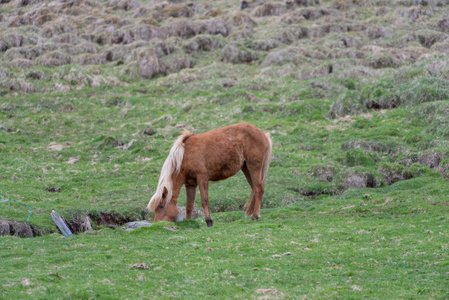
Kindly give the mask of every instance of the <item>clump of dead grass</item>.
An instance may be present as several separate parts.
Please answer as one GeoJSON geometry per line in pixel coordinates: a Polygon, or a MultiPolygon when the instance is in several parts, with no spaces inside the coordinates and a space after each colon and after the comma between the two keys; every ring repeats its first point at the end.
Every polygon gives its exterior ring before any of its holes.
{"type": "Polygon", "coordinates": [[[445,33],[449,33],[449,16],[438,21],[437,26],[437,28],[441,31],[445,33]]]}
{"type": "Polygon", "coordinates": [[[299,6],[309,6],[318,5],[320,4],[320,0],[295,0],[294,3],[299,6]]]}
{"type": "Polygon", "coordinates": [[[433,13],[421,6],[413,6],[402,12],[401,15],[415,21],[419,19],[420,18],[428,17],[432,17],[433,15],[433,13]]]}
{"type": "Polygon", "coordinates": [[[159,61],[156,55],[152,54],[148,55],[144,55],[139,61],[139,69],[140,75],[144,77],[144,78],[151,79],[154,75],[159,73],[160,70],[159,61]]]}
{"type": "Polygon", "coordinates": [[[15,68],[23,69],[27,69],[31,68],[35,66],[35,64],[32,60],[21,58],[17,58],[5,63],[9,66],[15,68]]]}
{"type": "Polygon", "coordinates": [[[416,177],[420,175],[416,170],[411,170],[403,166],[404,165],[389,163],[381,163],[377,170],[382,176],[385,184],[387,185],[391,185],[397,182],[410,179],[416,177]]]}
{"type": "Polygon", "coordinates": [[[432,47],[432,45],[438,42],[443,42],[447,40],[447,36],[444,32],[431,30],[432,29],[429,29],[425,30],[421,30],[417,31],[414,35],[415,38],[423,47],[430,48],[432,47]]]}
{"type": "Polygon", "coordinates": [[[177,53],[173,53],[175,54],[165,56],[159,59],[159,64],[160,68],[159,70],[161,74],[165,75],[178,72],[179,71],[186,68],[192,68],[194,63],[192,58],[189,56],[179,52],[177,53]]]}
{"type": "Polygon", "coordinates": [[[286,13],[287,9],[285,5],[285,4],[278,2],[268,2],[258,6],[252,11],[252,15],[256,17],[274,16],[278,16],[283,14],[286,13]]]}
{"type": "Polygon", "coordinates": [[[265,39],[257,40],[253,41],[250,46],[251,48],[252,49],[258,51],[270,51],[280,46],[281,44],[281,42],[275,39],[271,38],[267,39],[265,39]]]}
{"type": "Polygon", "coordinates": [[[37,63],[44,66],[58,66],[70,64],[72,60],[71,56],[64,53],[60,51],[53,51],[44,54],[37,59],[37,63]]]}
{"type": "Polygon", "coordinates": [[[110,0],[110,4],[113,9],[116,9],[125,10],[125,11],[138,9],[140,6],[140,2],[136,0],[110,0]]]}
{"type": "Polygon", "coordinates": [[[226,45],[223,50],[223,55],[222,57],[223,61],[232,63],[236,64],[243,63],[249,63],[258,59],[258,56],[256,52],[249,50],[245,48],[241,45],[238,45],[234,43],[229,43],[231,44],[226,45]]]}
{"type": "Polygon", "coordinates": [[[25,77],[29,79],[38,80],[45,79],[45,73],[43,71],[39,70],[31,70],[27,72],[25,77]]]}
{"type": "Polygon", "coordinates": [[[337,166],[329,165],[318,165],[313,167],[308,171],[309,176],[310,175],[316,177],[320,179],[328,182],[332,182],[339,169],[337,166]]]}
{"type": "Polygon", "coordinates": [[[351,168],[344,170],[337,175],[335,182],[336,193],[352,188],[376,188],[381,186],[383,182],[383,176],[376,171],[373,171],[369,169],[360,167],[351,168]]]}
{"type": "Polygon", "coordinates": [[[432,45],[431,50],[437,51],[442,53],[449,54],[449,40],[444,40],[446,41],[438,42],[437,42],[432,45]]]}
{"type": "Polygon", "coordinates": [[[219,38],[219,37],[212,35],[205,34],[203,35],[202,34],[196,36],[189,40],[185,42],[184,46],[183,46],[186,51],[190,53],[194,52],[203,51],[212,51],[221,47],[225,44],[224,40],[219,38]]]}
{"type": "Polygon", "coordinates": [[[281,49],[269,53],[261,65],[266,66],[278,66],[290,63],[297,65],[301,64],[305,60],[302,54],[302,50],[298,47],[289,47],[281,49]]]}
{"type": "Polygon", "coordinates": [[[355,91],[348,91],[338,96],[338,98],[331,104],[329,114],[330,118],[335,118],[342,117],[348,115],[354,115],[366,112],[366,108],[360,103],[359,97],[359,93],[355,91]]]}
{"type": "Polygon", "coordinates": [[[104,55],[100,54],[82,54],[78,56],[76,62],[80,64],[81,65],[90,65],[95,64],[97,65],[106,63],[106,58],[104,55]]]}

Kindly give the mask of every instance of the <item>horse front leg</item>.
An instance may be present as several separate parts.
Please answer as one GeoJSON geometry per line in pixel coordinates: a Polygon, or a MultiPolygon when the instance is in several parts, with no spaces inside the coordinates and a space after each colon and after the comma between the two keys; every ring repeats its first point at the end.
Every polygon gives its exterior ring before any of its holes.
{"type": "Polygon", "coordinates": [[[202,180],[199,182],[199,186],[201,198],[201,200],[205,215],[205,220],[207,224],[207,227],[211,227],[213,226],[213,222],[211,218],[209,209],[208,190],[208,180],[206,179],[207,180],[202,180]]]}
{"type": "Polygon", "coordinates": [[[186,185],[186,219],[191,219],[191,215],[194,207],[194,204],[196,192],[196,186],[192,186],[186,185]]]}

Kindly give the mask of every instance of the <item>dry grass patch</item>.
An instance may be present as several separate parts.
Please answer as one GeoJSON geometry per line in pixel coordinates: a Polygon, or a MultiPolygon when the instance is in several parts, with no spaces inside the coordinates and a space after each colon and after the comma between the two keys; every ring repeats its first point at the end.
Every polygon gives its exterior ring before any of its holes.
{"type": "Polygon", "coordinates": [[[383,177],[378,173],[374,171],[364,168],[359,167],[355,168],[351,168],[340,172],[337,176],[335,185],[337,193],[352,188],[375,188],[380,187],[383,181],[383,177]]]}
{"type": "Polygon", "coordinates": [[[240,6],[220,1],[214,3],[181,1],[143,2],[132,0],[91,1],[85,0],[68,2],[23,0],[6,5],[0,23],[3,29],[0,40],[0,53],[7,66],[28,68],[36,66],[56,67],[74,63],[82,66],[110,64],[125,66],[117,71],[123,79],[134,80],[139,77],[156,79],[155,74],[167,75],[193,66],[193,59],[183,52],[196,56],[195,52],[204,51],[213,52],[207,55],[208,63],[222,59],[226,62],[241,63],[263,60],[262,68],[282,66],[276,70],[260,70],[266,74],[283,73],[283,77],[288,76],[303,79],[321,77],[332,73],[332,76],[376,76],[374,69],[395,68],[425,59],[431,59],[440,62],[429,64],[428,68],[431,72],[445,76],[446,67],[441,63],[443,57],[435,57],[433,53],[445,53],[446,36],[448,25],[447,17],[435,9],[436,2],[425,4],[407,3],[406,8],[386,9],[387,3],[341,0],[322,2],[313,0],[246,2],[240,6]],[[141,56],[140,48],[151,49],[146,55],[141,56]],[[287,50],[278,48],[283,44],[293,46],[287,50]],[[374,52],[372,44],[382,50],[374,52]],[[157,64],[150,56],[157,56],[157,64]],[[213,51],[224,47],[223,52],[213,51]],[[20,6],[21,13],[16,13],[20,6]]]}
{"type": "Polygon", "coordinates": [[[216,36],[212,35],[198,35],[185,42],[184,46],[183,47],[185,51],[189,53],[201,51],[212,51],[222,47],[225,43],[224,40],[216,36]]]}
{"type": "Polygon", "coordinates": [[[227,44],[224,48],[222,53],[223,61],[232,63],[236,64],[243,63],[249,63],[253,61],[258,59],[258,55],[254,52],[234,43],[227,44]]]}
{"type": "Polygon", "coordinates": [[[284,3],[276,2],[268,2],[256,7],[252,12],[252,15],[256,17],[274,16],[278,16],[283,14],[287,12],[287,8],[285,4],[284,3]]]}
{"type": "Polygon", "coordinates": [[[66,65],[72,63],[72,59],[71,56],[59,51],[51,51],[53,52],[46,53],[41,56],[37,59],[37,63],[44,66],[57,66],[66,65]]]}

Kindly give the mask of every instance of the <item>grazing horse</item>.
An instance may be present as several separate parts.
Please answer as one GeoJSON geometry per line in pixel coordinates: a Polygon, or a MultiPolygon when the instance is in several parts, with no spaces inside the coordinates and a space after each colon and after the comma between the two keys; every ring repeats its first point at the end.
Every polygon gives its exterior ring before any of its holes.
{"type": "Polygon", "coordinates": [[[196,188],[199,187],[202,205],[204,210],[206,223],[209,228],[213,225],[209,210],[208,187],[209,181],[216,181],[223,180],[235,175],[241,169],[252,189],[249,199],[245,205],[247,209],[246,216],[252,215],[252,220],[261,218],[259,212],[264,191],[264,185],[272,154],[272,143],[270,134],[263,132],[253,125],[246,123],[241,123],[213,130],[198,135],[186,130],[182,135],[178,137],[171,149],[169,154],[163,165],[157,188],[148,205],[148,209],[155,212],[154,222],[162,220],[169,221],[174,221],[178,214],[177,201],[182,185],[186,186],[186,218],[190,219],[194,204],[196,188]]]}

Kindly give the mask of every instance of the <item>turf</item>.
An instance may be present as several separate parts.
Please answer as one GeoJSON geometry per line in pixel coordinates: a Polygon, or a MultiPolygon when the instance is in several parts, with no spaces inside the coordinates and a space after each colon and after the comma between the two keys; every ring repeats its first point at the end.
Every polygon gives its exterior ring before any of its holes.
{"type": "Polygon", "coordinates": [[[449,296],[447,291],[449,258],[447,248],[447,204],[443,195],[449,190],[441,180],[413,180],[370,191],[369,196],[357,197],[358,192],[351,190],[338,197],[303,201],[280,209],[264,210],[262,220],[252,221],[243,218],[243,212],[234,213],[234,220],[228,220],[230,213],[215,214],[215,227],[207,228],[203,220],[190,220],[175,224],[179,230],[175,232],[165,229],[173,227],[173,223],[159,222],[152,226],[131,232],[106,228],[65,238],[55,234],[29,239],[2,237],[2,296],[9,299],[44,298],[179,298],[212,297],[217,298],[257,298],[263,296],[271,298],[360,298],[364,297],[380,299],[405,298],[445,298],[449,296]],[[141,262],[146,268],[133,267],[141,262]]]}
{"type": "MultiPolygon", "coordinates": [[[[12,199],[33,207],[28,223],[41,235],[27,240],[16,236],[0,236],[0,299],[121,298],[305,298],[449,299],[448,237],[449,147],[447,35],[446,1],[305,1],[294,1],[293,9],[282,2],[250,2],[250,7],[240,11],[240,1],[198,1],[194,3],[145,1],[0,1],[0,192],[3,200],[12,199]],[[161,167],[174,141],[184,128],[198,133],[240,122],[250,122],[273,136],[273,152],[259,221],[246,220],[242,208],[251,192],[243,174],[210,185],[209,195],[214,226],[207,229],[203,218],[177,223],[161,223],[131,232],[122,230],[121,223],[133,220],[153,220],[146,206],[155,190],[161,167]],[[89,215],[94,230],[62,238],[49,215],[54,209],[70,223],[89,215]]],[[[26,221],[31,211],[26,205],[10,201],[0,203],[0,220],[26,221]]],[[[181,192],[179,205],[185,205],[185,191],[181,192]]]]}

